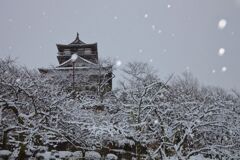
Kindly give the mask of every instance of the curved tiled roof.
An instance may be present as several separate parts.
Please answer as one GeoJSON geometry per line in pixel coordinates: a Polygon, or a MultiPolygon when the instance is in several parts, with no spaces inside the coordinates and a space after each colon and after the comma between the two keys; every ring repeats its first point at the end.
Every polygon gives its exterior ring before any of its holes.
{"type": "Polygon", "coordinates": [[[79,35],[79,33],[77,33],[76,39],[72,42],[71,43],[66,45],[64,44],[56,44],[59,51],[61,51],[65,49],[80,48],[88,47],[93,49],[95,52],[97,49],[97,43],[88,44],[80,40],[79,35]]]}

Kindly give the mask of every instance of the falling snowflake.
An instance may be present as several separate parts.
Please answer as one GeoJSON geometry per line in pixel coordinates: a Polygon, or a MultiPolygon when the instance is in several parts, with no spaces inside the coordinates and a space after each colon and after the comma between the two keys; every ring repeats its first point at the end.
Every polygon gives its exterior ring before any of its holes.
{"type": "Polygon", "coordinates": [[[150,59],[149,62],[153,62],[153,59],[150,59]]]}
{"type": "Polygon", "coordinates": [[[118,18],[118,16],[114,16],[114,20],[117,20],[118,18]]]}
{"type": "Polygon", "coordinates": [[[154,25],[152,25],[152,29],[155,30],[156,28],[156,26],[154,25]]]}
{"type": "Polygon", "coordinates": [[[224,72],[226,72],[227,71],[227,67],[223,66],[225,67],[222,67],[221,71],[224,72]]]}
{"type": "Polygon", "coordinates": [[[169,4],[168,3],[167,8],[171,8],[171,5],[169,4]]]}
{"type": "Polygon", "coordinates": [[[71,57],[71,61],[73,62],[77,62],[76,61],[78,57],[78,55],[77,54],[73,54],[71,57]]]}
{"type": "Polygon", "coordinates": [[[218,23],[218,28],[220,29],[224,29],[226,27],[227,23],[228,22],[224,19],[221,19],[218,23]]]}
{"type": "Polygon", "coordinates": [[[144,18],[148,18],[148,14],[146,14],[145,13],[144,18]]]}
{"type": "Polygon", "coordinates": [[[215,68],[214,70],[213,68],[212,73],[215,74],[216,72],[215,68]]]}
{"type": "Polygon", "coordinates": [[[18,83],[21,81],[20,78],[17,78],[16,81],[18,83]]]}
{"type": "Polygon", "coordinates": [[[122,65],[122,62],[119,60],[116,61],[116,66],[118,67],[122,65]]]}
{"type": "Polygon", "coordinates": [[[157,124],[160,122],[158,120],[154,120],[154,123],[157,124]]]}
{"type": "Polygon", "coordinates": [[[143,51],[143,49],[139,49],[139,53],[142,53],[143,51]]]}
{"type": "Polygon", "coordinates": [[[158,34],[162,33],[162,30],[158,30],[158,34]]]}
{"type": "Polygon", "coordinates": [[[225,49],[224,48],[220,48],[218,54],[219,56],[223,56],[225,53],[225,49]]]}

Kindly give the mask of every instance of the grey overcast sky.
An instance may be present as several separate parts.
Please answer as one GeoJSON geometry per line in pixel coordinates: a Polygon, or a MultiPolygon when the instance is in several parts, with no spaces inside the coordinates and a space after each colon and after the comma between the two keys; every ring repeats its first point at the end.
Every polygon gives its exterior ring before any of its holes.
{"type": "Polygon", "coordinates": [[[81,40],[87,43],[91,43],[98,42],[99,56],[113,58],[122,62],[121,67],[129,61],[142,61],[150,63],[157,69],[159,74],[163,79],[172,73],[180,74],[186,70],[190,70],[203,84],[219,86],[226,88],[236,88],[240,89],[240,62],[240,0],[37,0],[0,0],[0,18],[1,22],[0,37],[0,59],[9,56],[18,58],[17,62],[30,68],[47,67],[51,65],[57,65],[56,53],[57,53],[56,43],[67,44],[74,40],[77,31],[79,32],[81,40]],[[222,29],[220,29],[218,25],[220,21],[222,29]]]}

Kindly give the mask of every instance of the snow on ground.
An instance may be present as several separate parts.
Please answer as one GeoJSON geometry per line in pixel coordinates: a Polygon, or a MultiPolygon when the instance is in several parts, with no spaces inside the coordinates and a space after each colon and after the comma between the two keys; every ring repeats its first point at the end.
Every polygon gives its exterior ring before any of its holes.
{"type": "MultiPolygon", "coordinates": [[[[43,160],[56,159],[54,160],[68,159],[75,160],[81,158],[83,156],[81,151],[72,152],[68,151],[50,151],[52,152],[37,153],[36,158],[38,158],[43,160]]],[[[88,160],[97,160],[101,159],[101,155],[97,152],[93,151],[88,151],[87,153],[86,151],[85,158],[88,160]]],[[[13,153],[7,150],[0,150],[0,160],[1,158],[5,159],[9,157],[13,153]]],[[[189,160],[214,160],[212,159],[206,158],[202,155],[197,155],[195,156],[191,156],[189,160]]],[[[115,155],[110,153],[111,154],[106,154],[108,155],[104,158],[107,160],[116,160],[119,158],[115,155]]],[[[177,160],[179,159],[175,156],[173,157],[169,157],[165,160],[177,160]]]]}
{"type": "Polygon", "coordinates": [[[10,156],[11,154],[11,152],[7,150],[0,150],[0,160],[2,158],[6,158],[10,156]]]}
{"type": "MultiPolygon", "coordinates": [[[[213,159],[206,158],[202,155],[197,155],[195,156],[191,156],[189,160],[215,160],[213,159]]],[[[174,156],[175,157],[170,157],[166,160],[178,160],[178,158],[174,156]]]]}
{"type": "Polygon", "coordinates": [[[82,158],[82,152],[78,151],[74,152],[66,151],[53,151],[51,152],[37,153],[36,158],[39,158],[45,160],[54,159],[58,160],[59,159],[70,159],[74,160],[75,159],[82,158]]]}
{"type": "Polygon", "coordinates": [[[117,160],[118,158],[116,155],[112,154],[108,154],[105,159],[108,160],[117,160]]]}
{"type": "Polygon", "coordinates": [[[211,160],[211,159],[203,157],[203,155],[195,155],[197,156],[192,156],[191,155],[190,160],[211,160]]]}

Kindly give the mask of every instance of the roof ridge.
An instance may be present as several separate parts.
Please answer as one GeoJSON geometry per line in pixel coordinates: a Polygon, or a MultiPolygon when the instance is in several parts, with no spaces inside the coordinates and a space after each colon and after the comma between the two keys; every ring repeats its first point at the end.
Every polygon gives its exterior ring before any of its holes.
{"type": "MultiPolygon", "coordinates": [[[[96,67],[97,64],[85,59],[85,58],[82,57],[78,55],[76,62],[79,58],[80,59],[88,63],[88,64],[95,65],[96,67]]],[[[64,67],[64,65],[70,62],[71,62],[71,58],[66,61],[62,63],[58,66],[56,67],[64,67]]]]}
{"type": "Polygon", "coordinates": [[[80,40],[78,31],[77,34],[77,35],[74,41],[69,44],[87,44],[85,43],[84,42],[80,40]]]}

